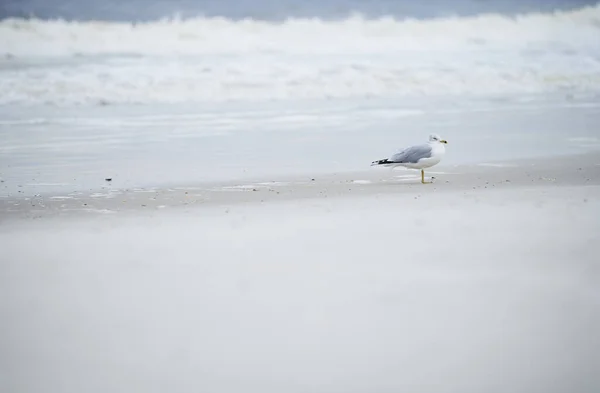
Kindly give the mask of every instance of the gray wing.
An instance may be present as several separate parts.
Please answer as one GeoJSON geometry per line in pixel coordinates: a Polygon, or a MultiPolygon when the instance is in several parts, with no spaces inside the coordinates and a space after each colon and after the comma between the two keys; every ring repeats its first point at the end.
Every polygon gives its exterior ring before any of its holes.
{"type": "Polygon", "coordinates": [[[432,147],[428,144],[419,145],[410,147],[399,152],[390,157],[388,161],[395,163],[417,163],[420,159],[427,158],[431,157],[432,147]]]}

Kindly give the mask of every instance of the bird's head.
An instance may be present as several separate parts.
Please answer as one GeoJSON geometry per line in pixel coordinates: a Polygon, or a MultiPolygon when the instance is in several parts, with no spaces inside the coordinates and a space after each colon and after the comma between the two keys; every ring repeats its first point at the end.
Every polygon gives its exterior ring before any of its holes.
{"type": "Polygon", "coordinates": [[[435,134],[431,134],[429,137],[429,142],[432,143],[440,143],[447,144],[448,142],[440,137],[439,135],[435,134]]]}

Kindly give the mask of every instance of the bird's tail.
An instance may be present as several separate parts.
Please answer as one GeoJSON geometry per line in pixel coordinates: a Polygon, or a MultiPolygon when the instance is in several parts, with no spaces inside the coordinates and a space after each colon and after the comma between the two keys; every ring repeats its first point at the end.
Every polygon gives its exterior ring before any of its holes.
{"type": "Polygon", "coordinates": [[[382,160],[373,161],[371,164],[371,166],[380,165],[393,164],[387,159],[380,159],[382,160]]]}

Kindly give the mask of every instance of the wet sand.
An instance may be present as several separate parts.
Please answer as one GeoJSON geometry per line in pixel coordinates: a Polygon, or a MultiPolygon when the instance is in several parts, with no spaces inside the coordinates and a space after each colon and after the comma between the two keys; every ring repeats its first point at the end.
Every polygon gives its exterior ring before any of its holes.
{"type": "Polygon", "coordinates": [[[600,153],[589,154],[461,166],[437,166],[426,172],[427,177],[434,177],[432,184],[421,185],[419,171],[398,169],[374,168],[360,172],[298,177],[265,178],[242,182],[185,184],[162,187],[123,189],[112,187],[110,182],[100,189],[84,192],[42,194],[26,197],[5,196],[0,199],[0,216],[2,220],[86,214],[104,214],[146,212],[186,208],[218,206],[223,207],[248,204],[307,199],[344,198],[355,196],[369,197],[392,196],[418,198],[446,192],[458,192],[483,198],[494,190],[513,190],[545,187],[551,190],[558,187],[600,186],[600,153]]]}

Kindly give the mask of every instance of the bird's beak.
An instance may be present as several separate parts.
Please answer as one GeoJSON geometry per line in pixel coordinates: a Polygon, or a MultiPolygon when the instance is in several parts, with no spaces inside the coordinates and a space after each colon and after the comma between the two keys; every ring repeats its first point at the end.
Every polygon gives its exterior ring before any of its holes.
{"type": "Polygon", "coordinates": [[[441,143],[447,144],[448,142],[445,140],[440,140],[441,143]]]}

